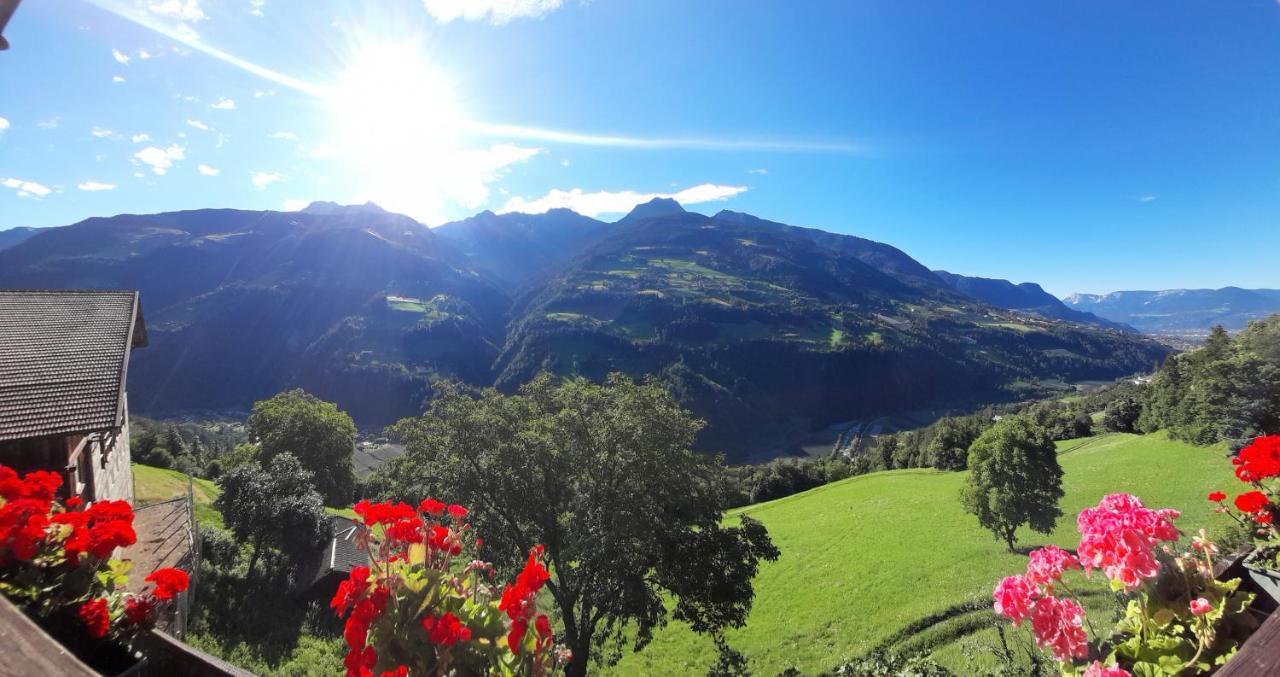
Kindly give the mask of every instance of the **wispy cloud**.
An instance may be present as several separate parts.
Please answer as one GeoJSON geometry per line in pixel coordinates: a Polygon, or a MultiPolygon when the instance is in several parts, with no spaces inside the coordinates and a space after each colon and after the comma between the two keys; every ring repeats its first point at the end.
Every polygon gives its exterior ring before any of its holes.
{"type": "Polygon", "coordinates": [[[278,131],[269,135],[269,138],[296,142],[300,139],[295,133],[287,131],[278,131]]]}
{"type": "Polygon", "coordinates": [[[208,18],[200,6],[199,0],[154,0],[147,7],[148,11],[156,15],[180,21],[200,21],[208,18]]]}
{"type": "MultiPolygon", "coordinates": [[[[475,136],[498,139],[510,139],[551,143],[641,149],[667,149],[859,154],[867,152],[866,146],[844,140],[800,140],[781,138],[723,138],[711,136],[651,136],[598,134],[473,120],[460,123],[463,131],[475,136]]],[[[132,9],[118,0],[88,0],[92,4],[219,60],[282,86],[322,98],[331,95],[331,88],[314,84],[257,64],[207,44],[187,31],[180,30],[132,9]]],[[[522,16],[535,16],[559,7],[562,0],[423,0],[440,21],[462,18],[495,20],[500,16],[508,20],[522,16]]],[[[254,97],[275,93],[259,90],[254,97]]]]}
{"type": "Polygon", "coordinates": [[[113,190],[118,187],[114,184],[94,181],[85,181],[78,184],[77,187],[79,190],[92,192],[113,190]]]}
{"type": "Polygon", "coordinates": [[[260,17],[264,15],[262,9],[266,5],[266,0],[250,0],[251,10],[252,15],[260,17]]]}
{"type": "Polygon", "coordinates": [[[57,129],[60,123],[60,117],[56,116],[45,120],[37,122],[36,126],[42,129],[57,129]]]}
{"type": "Polygon", "coordinates": [[[135,133],[130,138],[133,143],[140,143],[145,142],[150,140],[152,138],[146,133],[135,133]]]}
{"type": "Polygon", "coordinates": [[[220,170],[212,167],[205,164],[198,164],[198,170],[201,175],[208,176],[217,176],[220,174],[220,170]]]}
{"type": "Polygon", "coordinates": [[[112,82],[115,83],[121,83],[125,82],[125,78],[121,76],[117,75],[116,75],[112,77],[112,82]]]}
{"type": "Polygon", "coordinates": [[[188,119],[186,122],[187,125],[196,129],[204,131],[210,131],[211,128],[200,120],[192,119],[188,119]]]}
{"type": "Polygon", "coordinates": [[[49,195],[53,190],[37,182],[14,178],[5,178],[0,184],[5,187],[16,190],[18,197],[29,197],[38,199],[49,195]]]}
{"type": "Polygon", "coordinates": [[[251,180],[254,187],[261,190],[274,183],[284,180],[285,176],[276,172],[251,172],[251,180]]]}
{"type": "Polygon", "coordinates": [[[123,138],[119,133],[109,129],[98,126],[93,126],[91,130],[91,135],[97,138],[102,138],[114,140],[119,140],[123,138]]]}
{"type": "Polygon", "coordinates": [[[112,49],[112,55],[114,60],[121,64],[128,64],[132,59],[126,54],[117,49],[112,49]]]}
{"type": "Polygon", "coordinates": [[[754,168],[746,170],[746,173],[756,175],[767,175],[769,171],[765,168],[754,168]]]}
{"type": "Polygon", "coordinates": [[[564,0],[423,0],[426,9],[438,22],[446,23],[459,19],[474,21],[487,20],[494,24],[505,24],[515,19],[537,17],[555,10],[562,6],[564,0]]]}
{"type": "Polygon", "coordinates": [[[1139,202],[1148,203],[1156,201],[1158,198],[1158,196],[1153,194],[1146,194],[1138,197],[1139,202]]]}
{"type": "Polygon", "coordinates": [[[255,99],[267,97],[275,96],[275,90],[256,90],[253,95],[255,99]]]}
{"type": "Polygon", "coordinates": [[[11,124],[6,118],[0,117],[0,133],[2,133],[10,128],[11,124]]]}
{"type": "Polygon", "coordinates": [[[685,205],[689,205],[726,200],[748,190],[746,186],[733,186],[704,183],[672,193],[642,193],[634,191],[608,191],[586,192],[576,187],[568,191],[553,189],[542,197],[530,200],[518,197],[510,199],[499,212],[504,213],[513,212],[542,213],[555,208],[566,208],[591,217],[603,214],[626,213],[636,206],[656,198],[671,198],[685,205]]]}
{"type": "Polygon", "coordinates": [[[212,107],[210,108],[222,110],[234,110],[236,107],[235,101],[228,98],[222,98],[210,106],[212,107]]]}
{"type": "Polygon", "coordinates": [[[165,148],[150,146],[143,149],[133,155],[136,160],[151,167],[152,171],[158,175],[165,175],[175,162],[185,159],[185,149],[181,146],[175,144],[165,148]]]}

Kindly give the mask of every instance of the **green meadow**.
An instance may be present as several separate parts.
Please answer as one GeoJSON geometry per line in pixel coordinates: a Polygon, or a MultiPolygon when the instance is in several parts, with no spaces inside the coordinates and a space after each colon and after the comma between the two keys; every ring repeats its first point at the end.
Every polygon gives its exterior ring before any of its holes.
{"type": "MultiPolygon", "coordinates": [[[[727,633],[730,643],[748,657],[755,674],[775,675],[791,666],[808,675],[830,669],[843,661],[882,645],[895,650],[930,649],[938,660],[963,674],[966,662],[961,642],[980,642],[994,637],[988,603],[990,591],[999,578],[1022,570],[1026,556],[1010,553],[961,508],[957,497],[966,474],[916,469],[871,473],[735,512],[763,521],[783,555],[778,561],[764,566],[756,580],[756,598],[747,626],[727,633]]],[[[1223,448],[1193,447],[1156,435],[1110,434],[1059,443],[1066,495],[1061,504],[1064,515],[1051,537],[1028,531],[1019,534],[1020,545],[1030,547],[1051,543],[1073,548],[1077,540],[1073,516],[1108,493],[1127,492],[1140,496],[1150,507],[1174,507],[1184,512],[1178,523],[1184,532],[1222,525],[1204,496],[1212,490],[1235,482],[1223,448]]],[[[681,623],[671,622],[641,654],[628,654],[612,673],[621,675],[702,674],[715,658],[711,640],[693,634],[681,623]]],[[[1099,592],[1099,575],[1080,588],[1099,592]]],[[[1088,606],[1101,608],[1106,602],[1094,593],[1088,606]]]]}

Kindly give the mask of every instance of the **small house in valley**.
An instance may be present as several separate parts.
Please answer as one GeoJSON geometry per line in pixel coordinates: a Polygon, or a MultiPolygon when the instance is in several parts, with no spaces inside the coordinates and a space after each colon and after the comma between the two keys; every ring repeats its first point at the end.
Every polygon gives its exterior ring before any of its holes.
{"type": "Polygon", "coordinates": [[[137,291],[106,291],[0,290],[0,462],[22,473],[39,469],[63,474],[62,498],[76,496],[86,502],[109,499],[133,501],[126,384],[131,351],[148,343],[137,291]]]}

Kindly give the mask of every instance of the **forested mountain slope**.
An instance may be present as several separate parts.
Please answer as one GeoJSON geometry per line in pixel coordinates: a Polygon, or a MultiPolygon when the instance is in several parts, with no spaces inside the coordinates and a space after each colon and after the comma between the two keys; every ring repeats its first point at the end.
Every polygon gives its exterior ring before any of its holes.
{"type": "Polygon", "coordinates": [[[282,389],[299,385],[345,408],[364,426],[377,426],[419,411],[433,378],[452,375],[473,384],[514,388],[539,370],[599,377],[612,370],[667,379],[689,407],[709,422],[699,446],[741,458],[785,450],[798,436],[833,422],[918,408],[961,407],[1029,394],[1048,383],[1111,377],[1151,368],[1167,350],[1138,336],[999,308],[957,291],[905,253],[889,245],[725,211],[708,218],[659,199],[610,225],[563,209],[537,215],[484,213],[434,230],[376,207],[316,203],[301,212],[206,210],[99,218],[41,231],[0,252],[0,288],[127,288],[140,290],[152,344],[137,354],[129,376],[134,410],[158,416],[191,411],[238,412],[282,389]]]}

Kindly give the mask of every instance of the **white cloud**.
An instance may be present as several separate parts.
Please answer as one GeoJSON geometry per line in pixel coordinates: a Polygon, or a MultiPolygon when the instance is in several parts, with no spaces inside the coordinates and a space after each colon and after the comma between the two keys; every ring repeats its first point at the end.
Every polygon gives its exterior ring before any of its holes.
{"type": "Polygon", "coordinates": [[[125,82],[125,78],[121,76],[117,75],[115,75],[112,79],[113,84],[114,83],[120,83],[125,82]]]}
{"type": "Polygon", "coordinates": [[[284,175],[274,172],[251,172],[251,181],[255,188],[263,189],[274,183],[286,179],[284,175]]]}
{"type": "Polygon", "coordinates": [[[564,167],[569,167],[571,164],[570,160],[566,158],[560,161],[560,165],[564,167]]]}
{"type": "Polygon", "coordinates": [[[158,175],[163,175],[172,167],[174,162],[185,159],[185,149],[181,146],[175,144],[163,149],[153,146],[146,147],[133,155],[136,160],[151,167],[153,172],[158,175]]]}
{"type": "Polygon", "coordinates": [[[204,131],[210,131],[210,127],[204,123],[198,120],[194,119],[189,119],[185,122],[188,126],[204,131]]]}
{"type": "Polygon", "coordinates": [[[137,57],[141,60],[148,60],[154,57],[154,55],[144,49],[139,49],[137,53],[137,57]]]}
{"type": "Polygon", "coordinates": [[[149,11],[160,16],[181,21],[196,21],[203,20],[208,18],[201,9],[199,0],[153,0],[148,7],[149,11]]]}
{"type": "Polygon", "coordinates": [[[768,170],[765,168],[755,168],[746,170],[746,173],[750,174],[759,175],[764,175],[768,174],[768,170]]]}
{"type": "Polygon", "coordinates": [[[423,0],[426,9],[438,22],[447,23],[457,19],[476,21],[486,19],[494,24],[504,24],[514,19],[540,16],[555,10],[562,6],[564,0],[423,0]]]}
{"type": "Polygon", "coordinates": [[[56,129],[60,123],[60,117],[56,116],[45,120],[37,122],[37,127],[44,129],[56,129]]]}
{"type": "Polygon", "coordinates": [[[266,0],[250,0],[250,4],[252,8],[250,13],[255,16],[263,17],[262,7],[266,5],[266,0]]]}
{"type": "Polygon", "coordinates": [[[117,49],[112,49],[112,55],[114,60],[121,64],[127,64],[130,62],[131,58],[126,54],[117,49]]]}
{"type": "Polygon", "coordinates": [[[18,197],[26,197],[41,198],[51,193],[51,189],[41,184],[31,181],[14,178],[7,178],[0,182],[2,186],[16,190],[18,197]]]}
{"type": "Polygon", "coordinates": [[[511,212],[542,213],[554,208],[567,208],[584,215],[595,217],[601,214],[626,213],[636,206],[656,198],[672,198],[684,205],[689,205],[726,200],[748,190],[746,186],[732,186],[704,183],[672,193],[641,193],[633,191],[607,191],[585,192],[577,187],[567,191],[554,189],[542,197],[530,200],[518,197],[510,199],[499,212],[504,213],[511,212]]]}
{"type": "Polygon", "coordinates": [[[91,130],[92,135],[97,138],[104,138],[114,140],[119,140],[123,138],[120,134],[112,130],[97,126],[93,126],[91,130]]]}
{"type": "Polygon", "coordinates": [[[93,181],[84,181],[77,185],[78,189],[85,191],[100,191],[113,190],[117,187],[115,184],[93,181]]]}
{"type": "Polygon", "coordinates": [[[201,175],[208,176],[217,176],[220,174],[220,170],[209,166],[205,164],[198,165],[198,170],[201,175]]]}
{"type": "Polygon", "coordinates": [[[1154,202],[1158,196],[1150,194],[1146,195],[1142,195],[1137,199],[1141,202],[1146,203],[1154,202]]]}
{"type": "Polygon", "coordinates": [[[234,100],[227,98],[222,98],[215,103],[211,105],[211,108],[223,110],[234,110],[236,107],[234,100]]]}
{"type": "Polygon", "coordinates": [[[283,207],[284,211],[299,211],[308,206],[309,202],[305,200],[295,199],[288,199],[283,202],[283,207]]]}
{"type": "Polygon", "coordinates": [[[269,135],[269,138],[296,142],[300,139],[295,133],[287,131],[278,131],[269,135]]]}
{"type": "Polygon", "coordinates": [[[259,98],[275,96],[276,91],[272,90],[258,90],[253,93],[254,98],[259,98]]]}
{"type": "Polygon", "coordinates": [[[11,127],[10,123],[6,118],[0,117],[0,132],[3,132],[11,127]]]}
{"type": "Polygon", "coordinates": [[[137,133],[130,136],[132,143],[139,143],[149,141],[151,137],[146,133],[137,133]]]}

